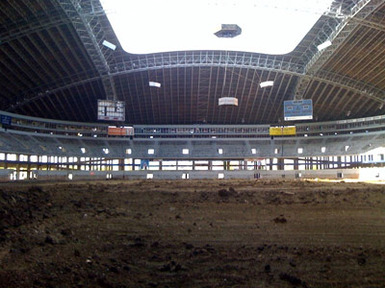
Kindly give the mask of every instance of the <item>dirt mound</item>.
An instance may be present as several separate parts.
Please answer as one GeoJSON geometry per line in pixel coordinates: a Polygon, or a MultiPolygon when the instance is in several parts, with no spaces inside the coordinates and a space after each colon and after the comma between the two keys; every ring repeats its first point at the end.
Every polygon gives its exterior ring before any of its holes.
{"type": "Polygon", "coordinates": [[[35,185],[1,185],[0,193],[0,288],[25,287],[197,287],[277,287],[281,288],[302,287],[383,287],[383,272],[385,268],[385,249],[383,240],[385,201],[385,187],[356,183],[317,183],[302,181],[270,181],[220,180],[153,181],[108,181],[75,183],[51,183],[35,185]]]}
{"type": "Polygon", "coordinates": [[[36,186],[32,186],[25,191],[11,191],[0,189],[0,242],[6,240],[9,229],[15,228],[25,224],[38,221],[49,217],[50,213],[50,195],[40,187],[36,186]]]}

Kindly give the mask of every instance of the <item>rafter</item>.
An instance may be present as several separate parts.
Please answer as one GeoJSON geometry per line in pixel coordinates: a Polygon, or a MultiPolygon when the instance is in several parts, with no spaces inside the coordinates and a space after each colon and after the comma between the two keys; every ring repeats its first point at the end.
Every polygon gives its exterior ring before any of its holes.
{"type": "MultiPolygon", "coordinates": [[[[95,33],[95,17],[97,14],[92,11],[86,11],[82,6],[82,1],[78,0],[57,0],[71,21],[79,37],[83,43],[86,49],[88,54],[92,60],[102,79],[103,84],[107,99],[117,99],[113,81],[113,80],[110,76],[110,68],[105,56],[101,48],[102,36],[100,33],[95,33]]],[[[92,10],[95,7],[91,5],[92,10]]]]}
{"type": "Polygon", "coordinates": [[[321,68],[334,53],[335,53],[351,34],[365,18],[383,4],[383,1],[379,0],[360,0],[351,10],[349,15],[340,14],[333,10],[328,16],[343,20],[331,30],[329,26],[328,29],[321,29],[314,45],[318,45],[328,40],[333,44],[327,48],[316,52],[313,56],[307,63],[304,70],[304,74],[299,78],[294,95],[294,99],[302,99],[310,83],[310,76],[316,75],[321,68]],[[319,40],[323,38],[323,42],[319,40]]]}

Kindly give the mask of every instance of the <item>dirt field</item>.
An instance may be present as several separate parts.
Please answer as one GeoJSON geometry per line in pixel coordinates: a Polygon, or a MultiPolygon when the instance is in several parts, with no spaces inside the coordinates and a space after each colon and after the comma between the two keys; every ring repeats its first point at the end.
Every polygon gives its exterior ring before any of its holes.
{"type": "Polygon", "coordinates": [[[302,181],[250,181],[246,180],[164,181],[147,180],[143,181],[110,181],[70,183],[1,184],[0,192],[0,287],[187,287],[348,287],[373,288],[385,287],[385,185],[357,183],[325,183],[302,181]]]}

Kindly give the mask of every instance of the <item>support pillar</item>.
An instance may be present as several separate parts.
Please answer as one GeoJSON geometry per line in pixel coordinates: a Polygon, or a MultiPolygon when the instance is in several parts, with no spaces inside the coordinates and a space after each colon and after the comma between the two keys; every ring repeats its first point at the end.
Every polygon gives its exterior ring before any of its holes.
{"type": "Polygon", "coordinates": [[[208,163],[208,171],[212,171],[212,160],[209,160],[208,163]]]}
{"type": "Polygon", "coordinates": [[[18,177],[20,174],[20,160],[19,162],[20,158],[20,155],[18,154],[16,154],[16,170],[18,177]]]}
{"type": "Polygon", "coordinates": [[[276,169],[280,170],[284,170],[284,158],[278,158],[278,160],[277,162],[278,168],[276,169]]]}
{"type": "Polygon", "coordinates": [[[31,155],[28,155],[27,158],[27,173],[28,177],[27,175],[28,180],[31,180],[33,176],[30,174],[32,174],[31,171],[31,155]]]}
{"type": "Polygon", "coordinates": [[[298,158],[295,158],[294,161],[294,168],[293,166],[294,170],[299,170],[299,162],[298,158]]]}
{"type": "Polygon", "coordinates": [[[9,153],[5,153],[4,157],[5,155],[4,162],[4,169],[8,169],[8,156],[7,158],[8,154],[9,153]]]}
{"type": "Polygon", "coordinates": [[[119,158],[119,169],[117,170],[122,171],[124,171],[124,165],[125,167],[124,162],[124,158],[119,158]]]}

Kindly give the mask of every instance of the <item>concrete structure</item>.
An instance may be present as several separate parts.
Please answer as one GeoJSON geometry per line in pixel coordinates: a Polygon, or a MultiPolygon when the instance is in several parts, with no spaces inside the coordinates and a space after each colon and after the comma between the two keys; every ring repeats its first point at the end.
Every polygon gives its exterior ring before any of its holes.
{"type": "Polygon", "coordinates": [[[0,111],[0,117],[8,117],[12,120],[0,130],[0,168],[5,169],[4,179],[48,179],[66,180],[70,179],[153,178],[187,179],[214,178],[318,178],[340,178],[344,177],[359,178],[359,171],[339,172],[343,169],[385,165],[384,151],[370,153],[375,149],[383,147],[385,136],[385,116],[381,116],[339,121],[296,124],[296,135],[286,136],[270,136],[268,125],[134,125],[132,135],[112,136],[108,134],[108,124],[85,123],[51,120],[24,116],[0,111]],[[322,171],[333,168],[332,172],[322,171]],[[8,174],[11,168],[15,173],[8,174]]]}
{"type": "MultiPolygon", "coordinates": [[[[178,171],[183,171],[185,179],[209,175],[217,179],[217,171],[223,171],[224,177],[271,177],[258,171],[271,171],[271,175],[282,175],[280,171],[299,171],[292,175],[306,174],[302,171],[333,169],[331,177],[335,176],[335,170],[371,166],[383,166],[384,152],[374,149],[383,147],[385,140],[385,77],[384,26],[385,2],[381,0],[331,0],[331,4],[293,51],[284,55],[272,55],[240,51],[189,50],[135,55],[124,52],[99,0],[37,0],[33,1],[3,1],[0,5],[0,35],[0,117],[0,168],[4,170],[5,179],[61,178],[94,177],[109,178],[130,172],[134,175],[148,175],[140,169],[154,171],[154,177],[182,178],[178,171]],[[312,118],[306,121],[286,121],[284,106],[287,101],[304,101],[312,103],[312,118]],[[133,126],[134,135],[112,135],[107,132],[109,126],[133,126]],[[271,135],[270,127],[296,126],[293,135],[271,135]],[[218,99],[232,97],[239,105],[218,105],[218,99]],[[98,103],[111,103],[111,111],[104,107],[98,107],[98,103]],[[318,48],[324,43],[331,44],[322,50],[318,48]],[[265,87],[260,84],[265,82],[272,84],[265,87]],[[102,115],[107,110],[114,115],[102,115]]],[[[229,40],[238,40],[242,35],[229,40]]]]}

